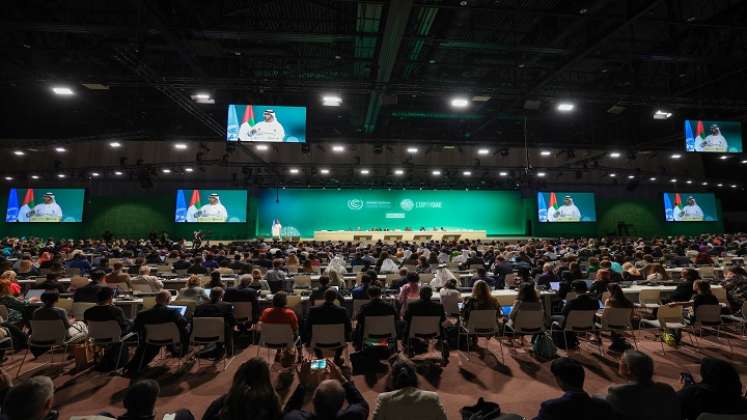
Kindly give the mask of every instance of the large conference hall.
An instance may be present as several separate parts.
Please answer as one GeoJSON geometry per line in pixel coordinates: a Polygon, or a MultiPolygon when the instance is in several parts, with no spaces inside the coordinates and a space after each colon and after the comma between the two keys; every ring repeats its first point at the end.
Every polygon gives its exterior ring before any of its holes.
{"type": "Polygon", "coordinates": [[[747,157],[743,143],[747,111],[747,0],[132,0],[126,1],[10,0],[0,20],[0,105],[0,284],[0,420],[747,420],[747,157]]]}

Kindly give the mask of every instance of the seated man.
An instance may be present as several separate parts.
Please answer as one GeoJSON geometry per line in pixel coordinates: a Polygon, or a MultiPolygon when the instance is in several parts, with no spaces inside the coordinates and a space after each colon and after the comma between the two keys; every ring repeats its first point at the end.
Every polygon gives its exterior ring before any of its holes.
{"type": "MultiPolygon", "coordinates": [[[[55,306],[59,299],[59,294],[53,291],[45,291],[41,296],[42,307],[35,310],[32,319],[36,321],[52,321],[57,320],[61,321],[66,332],[66,339],[71,343],[76,343],[84,341],[87,335],[87,327],[82,320],[77,320],[71,325],[66,311],[55,306]]],[[[36,356],[46,351],[47,349],[35,346],[31,348],[32,353],[36,356]]]]}
{"type": "Polygon", "coordinates": [[[243,302],[248,302],[252,304],[252,323],[258,322],[260,314],[260,310],[257,291],[250,286],[252,283],[253,279],[251,275],[242,275],[240,278],[240,282],[238,286],[234,287],[229,287],[225,292],[223,299],[226,302],[232,303],[243,302]]]}
{"type": "Polygon", "coordinates": [[[31,286],[32,289],[41,289],[54,292],[60,293],[64,293],[66,289],[65,285],[59,282],[60,275],[56,273],[47,273],[45,281],[36,284],[31,286]]]}
{"type": "MultiPolygon", "coordinates": [[[[145,379],[136,382],[128,388],[124,398],[123,404],[126,411],[122,416],[116,417],[117,420],[129,420],[154,419],[156,414],[155,406],[160,392],[160,386],[155,380],[149,379],[145,379]]],[[[172,420],[194,420],[194,417],[190,411],[185,409],[180,409],[173,413],[172,420]]],[[[105,416],[115,418],[113,414],[104,413],[105,416]]]]}
{"type": "MultiPolygon", "coordinates": [[[[596,311],[600,309],[599,300],[588,293],[588,288],[586,282],[582,280],[576,280],[571,283],[572,290],[577,293],[577,297],[566,302],[563,308],[561,315],[554,315],[551,317],[555,326],[559,329],[563,329],[568,316],[572,311],[596,311]]],[[[564,332],[565,339],[556,342],[556,345],[563,345],[567,340],[568,347],[573,348],[577,347],[578,343],[575,332],[564,332]]]]}
{"type": "Polygon", "coordinates": [[[223,302],[224,290],[220,287],[213,287],[210,293],[210,301],[197,306],[195,310],[194,317],[219,317],[224,319],[225,349],[222,343],[213,348],[200,353],[201,356],[205,356],[217,359],[221,358],[226,351],[230,357],[233,353],[233,329],[235,322],[233,311],[233,305],[223,302]]]}
{"type": "Polygon", "coordinates": [[[284,411],[283,420],[304,420],[319,419],[342,420],[367,420],[369,412],[369,405],[352,382],[345,377],[337,366],[331,363],[328,364],[327,374],[329,378],[324,380],[317,386],[313,396],[313,413],[303,410],[306,390],[312,388],[316,375],[311,371],[309,362],[303,362],[299,374],[299,385],[287,402],[284,411]],[[343,407],[346,401],[348,406],[343,407]]]}
{"type": "MultiPolygon", "coordinates": [[[[324,296],[324,304],[310,308],[307,319],[304,325],[304,332],[302,335],[303,343],[309,346],[312,335],[313,325],[343,324],[345,331],[345,341],[349,341],[352,329],[350,320],[344,307],[336,305],[337,293],[334,289],[326,289],[324,296]]],[[[341,356],[344,348],[335,349],[335,361],[338,365],[342,364],[341,356]]],[[[322,349],[313,348],[314,352],[317,358],[324,357],[322,349]]]]}
{"type": "Polygon", "coordinates": [[[158,292],[163,289],[163,282],[155,276],[151,275],[151,267],[144,265],[139,268],[139,275],[131,279],[131,283],[133,290],[143,292],[158,292]]]}
{"type": "Polygon", "coordinates": [[[115,287],[119,288],[123,290],[132,290],[130,275],[124,270],[123,264],[118,262],[113,264],[113,271],[105,276],[105,283],[111,287],[115,287]]]}
{"type": "Polygon", "coordinates": [[[272,293],[276,293],[279,291],[285,291],[289,292],[291,290],[286,290],[287,284],[287,274],[282,268],[284,261],[282,258],[277,258],[272,261],[272,269],[267,271],[265,274],[265,279],[268,283],[270,287],[272,293]]]}
{"type": "Polygon", "coordinates": [[[372,282],[376,280],[376,276],[372,279],[366,272],[361,278],[361,284],[358,286],[352,289],[351,293],[353,300],[364,300],[368,298],[367,290],[371,286],[372,282]]]}
{"type": "Polygon", "coordinates": [[[370,301],[360,307],[356,320],[357,320],[354,338],[354,345],[356,349],[361,349],[363,344],[363,336],[365,324],[365,320],[367,316],[380,316],[393,315],[396,323],[397,314],[396,310],[392,305],[385,302],[381,299],[381,289],[375,285],[368,288],[368,296],[370,301]]]}
{"type": "Polygon", "coordinates": [[[180,352],[171,347],[170,351],[180,357],[187,353],[188,347],[189,334],[187,320],[177,311],[166,306],[170,303],[171,294],[168,290],[163,290],[156,295],[156,304],[150,309],[139,312],[135,318],[134,329],[138,334],[141,339],[141,343],[138,347],[133,357],[125,368],[125,374],[130,376],[138,374],[158,353],[160,347],[148,345],[144,344],[145,332],[145,326],[151,324],[174,323],[179,330],[181,339],[180,352]]]}
{"type": "MultiPolygon", "coordinates": [[[[404,339],[407,346],[412,353],[412,344],[409,339],[409,334],[412,318],[417,316],[440,317],[440,325],[442,326],[446,319],[444,308],[441,304],[432,301],[433,288],[425,286],[420,289],[419,293],[420,299],[409,303],[405,311],[404,320],[405,324],[404,339]]],[[[440,328],[439,337],[442,353],[443,363],[447,365],[449,356],[448,347],[444,339],[445,337],[443,328],[440,328]]]]}
{"type": "Polygon", "coordinates": [[[651,357],[639,351],[627,350],[620,359],[619,368],[619,374],[630,381],[626,384],[609,386],[607,398],[619,420],[681,420],[681,408],[674,389],[668,384],[653,382],[654,365],[651,357]]]}
{"type": "Polygon", "coordinates": [[[34,420],[57,419],[58,413],[52,410],[54,397],[54,385],[51,379],[46,376],[35,376],[12,387],[6,395],[5,401],[15,403],[7,403],[3,405],[3,414],[7,420],[34,420]]]}
{"type": "MultiPolygon", "coordinates": [[[[92,321],[97,322],[116,321],[120,327],[123,336],[128,333],[132,325],[125,315],[123,310],[119,307],[113,304],[113,297],[114,293],[113,289],[106,287],[99,288],[97,299],[97,305],[87,309],[84,313],[84,321],[88,324],[92,321]]],[[[104,356],[97,366],[97,370],[104,371],[109,371],[117,368],[122,363],[126,363],[127,351],[121,353],[125,360],[115,361],[117,354],[120,354],[120,344],[112,344],[107,347],[104,356]]]]}
{"type": "MultiPolygon", "coordinates": [[[[309,301],[311,305],[314,305],[316,301],[323,300],[325,293],[330,287],[330,279],[327,275],[322,275],[319,279],[319,285],[317,288],[313,289],[309,297],[309,301]]],[[[343,296],[338,292],[340,291],[335,291],[337,295],[336,299],[340,305],[344,305],[344,300],[343,296]]]]}
{"type": "Polygon", "coordinates": [[[592,397],[583,390],[585,375],[584,368],[578,361],[568,358],[560,358],[553,361],[551,365],[551,371],[558,385],[565,392],[561,397],[545,401],[541,404],[539,412],[533,420],[562,420],[566,419],[589,420],[612,418],[612,410],[610,405],[604,400],[592,397]]]}
{"type": "Polygon", "coordinates": [[[93,270],[90,275],[90,282],[86,285],[75,290],[73,297],[73,302],[79,302],[96,303],[98,300],[98,292],[103,288],[108,288],[101,283],[105,275],[104,271],[100,270],[93,270]]]}

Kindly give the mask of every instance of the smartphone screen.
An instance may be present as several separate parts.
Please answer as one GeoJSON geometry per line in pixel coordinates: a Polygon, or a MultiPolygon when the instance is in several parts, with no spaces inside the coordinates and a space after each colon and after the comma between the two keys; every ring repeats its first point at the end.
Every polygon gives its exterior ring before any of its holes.
{"type": "Polygon", "coordinates": [[[326,368],[327,364],[327,363],[326,359],[316,359],[311,361],[310,368],[313,370],[326,368]]]}

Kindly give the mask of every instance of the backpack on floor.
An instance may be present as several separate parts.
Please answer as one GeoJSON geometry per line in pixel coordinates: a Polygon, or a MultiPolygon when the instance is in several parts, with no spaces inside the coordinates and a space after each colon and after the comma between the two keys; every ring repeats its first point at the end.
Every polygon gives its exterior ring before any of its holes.
{"type": "Polygon", "coordinates": [[[537,334],[533,337],[532,350],[534,354],[538,359],[545,360],[549,360],[555,357],[557,352],[557,348],[552,338],[549,333],[545,332],[540,334],[537,334]]]}

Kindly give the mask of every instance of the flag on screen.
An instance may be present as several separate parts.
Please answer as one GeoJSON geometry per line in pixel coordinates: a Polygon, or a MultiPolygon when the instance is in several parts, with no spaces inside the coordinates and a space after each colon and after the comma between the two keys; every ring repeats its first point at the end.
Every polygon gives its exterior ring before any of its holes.
{"type": "Polygon", "coordinates": [[[675,202],[675,207],[680,208],[682,203],[681,197],[679,193],[675,193],[675,199],[674,204],[675,202]]]}
{"type": "Polygon", "coordinates": [[[240,127],[239,124],[236,109],[236,105],[229,105],[228,113],[227,132],[227,140],[237,140],[240,127]]]}
{"type": "Polygon", "coordinates": [[[559,206],[557,202],[557,198],[555,192],[551,192],[550,195],[550,200],[549,207],[551,207],[555,209],[558,209],[559,206]]]}
{"type": "Polygon", "coordinates": [[[695,138],[693,134],[692,125],[689,120],[685,120],[685,132],[686,146],[686,150],[690,152],[695,151],[695,138]]]}
{"type": "Polygon", "coordinates": [[[673,221],[674,210],[668,193],[664,193],[664,201],[665,213],[665,217],[667,221],[673,221]]]}
{"type": "Polygon", "coordinates": [[[186,203],[184,195],[184,191],[180,189],[177,192],[177,199],[175,217],[175,222],[186,222],[187,208],[186,203]]]}
{"type": "Polygon", "coordinates": [[[201,206],[200,193],[199,189],[194,189],[193,188],[189,206],[187,210],[186,219],[187,222],[197,222],[195,214],[201,206]]]}
{"type": "Polygon", "coordinates": [[[704,133],[705,132],[704,127],[702,120],[698,120],[696,128],[696,136],[701,138],[705,138],[704,133]]]}
{"type": "Polygon", "coordinates": [[[7,208],[6,217],[6,222],[16,222],[19,214],[18,202],[17,191],[14,187],[9,192],[8,204],[7,208]]]}
{"type": "Polygon", "coordinates": [[[18,221],[23,222],[29,222],[27,215],[35,206],[35,200],[34,189],[27,189],[23,199],[22,205],[19,211],[18,217],[18,221]]]}
{"type": "Polygon", "coordinates": [[[539,194],[538,192],[538,208],[542,209],[546,209],[547,207],[544,197],[544,194],[540,192],[539,194]]]}
{"type": "Polygon", "coordinates": [[[255,120],[253,110],[253,106],[251,105],[247,105],[245,111],[243,118],[242,123],[247,122],[251,126],[255,125],[255,120]]]}

